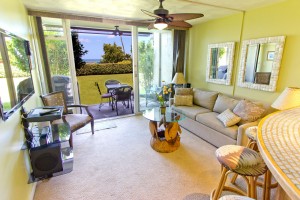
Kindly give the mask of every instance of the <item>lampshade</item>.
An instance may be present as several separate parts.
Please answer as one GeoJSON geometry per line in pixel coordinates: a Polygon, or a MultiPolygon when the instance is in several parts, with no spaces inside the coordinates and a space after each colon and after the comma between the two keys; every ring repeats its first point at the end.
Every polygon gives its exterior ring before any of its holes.
{"type": "Polygon", "coordinates": [[[287,87],[279,96],[273,103],[271,106],[272,107],[279,110],[283,110],[295,107],[300,106],[300,88],[292,87],[287,87]]]}
{"type": "Polygon", "coordinates": [[[157,19],[156,20],[154,24],[154,27],[157,29],[161,30],[165,29],[168,25],[165,21],[164,19],[159,19],[161,18],[157,19]]]}
{"type": "Polygon", "coordinates": [[[177,73],[176,73],[172,81],[172,83],[177,84],[185,84],[186,83],[183,73],[179,72],[177,73]]]}

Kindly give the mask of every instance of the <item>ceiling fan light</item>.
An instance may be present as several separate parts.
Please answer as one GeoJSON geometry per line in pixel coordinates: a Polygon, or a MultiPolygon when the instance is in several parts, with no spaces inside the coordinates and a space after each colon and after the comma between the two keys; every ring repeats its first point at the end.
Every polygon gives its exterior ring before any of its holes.
{"type": "Polygon", "coordinates": [[[160,22],[162,21],[158,22],[155,22],[154,24],[154,28],[159,29],[157,30],[162,30],[168,27],[168,24],[164,22],[160,22]]]}

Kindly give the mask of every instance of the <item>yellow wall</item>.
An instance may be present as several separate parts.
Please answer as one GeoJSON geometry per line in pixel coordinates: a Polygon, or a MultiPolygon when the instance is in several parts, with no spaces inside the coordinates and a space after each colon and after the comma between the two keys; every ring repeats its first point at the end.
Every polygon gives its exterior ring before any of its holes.
{"type": "MultiPolygon", "coordinates": [[[[206,70],[207,62],[208,44],[220,43],[227,42],[236,42],[235,49],[236,49],[235,54],[236,56],[237,54],[240,37],[241,30],[243,17],[242,13],[227,17],[217,20],[210,21],[193,27],[189,32],[189,52],[187,62],[187,80],[192,83],[192,87],[196,88],[201,88],[211,90],[219,91],[226,94],[232,95],[233,91],[233,86],[227,86],[218,84],[208,83],[206,81],[206,70]]],[[[236,65],[234,65],[232,70],[235,70],[236,65]]]]}
{"type": "MultiPolygon", "coordinates": [[[[235,96],[241,97],[245,97],[270,103],[274,101],[279,94],[288,86],[300,87],[300,69],[299,71],[300,61],[299,51],[300,45],[300,26],[296,26],[299,24],[300,14],[299,10],[300,4],[300,0],[287,0],[287,1],[258,9],[246,11],[242,26],[242,14],[216,20],[194,26],[190,31],[190,44],[189,55],[187,64],[188,72],[188,81],[191,82],[193,87],[198,87],[218,91],[229,94],[232,92],[235,96]],[[206,59],[207,53],[207,47],[208,43],[235,41],[240,44],[238,32],[242,28],[241,40],[251,39],[264,37],[286,35],[286,40],[276,92],[268,92],[251,89],[243,88],[237,86],[237,77],[233,79],[234,81],[231,86],[226,86],[208,83],[205,82],[206,59]]],[[[238,67],[240,53],[236,53],[233,72],[234,76],[238,73],[238,67]]]]}
{"type": "MultiPolygon", "coordinates": [[[[24,140],[24,133],[21,124],[19,110],[15,113],[5,122],[0,119],[0,175],[1,179],[0,184],[0,199],[19,200],[32,199],[34,190],[35,184],[27,184],[29,171],[30,171],[30,162],[28,158],[28,152],[20,150],[24,140]]],[[[30,27],[28,21],[27,11],[23,5],[19,0],[2,0],[0,8],[0,28],[4,29],[24,38],[29,40],[31,36],[30,33],[30,27]]],[[[24,106],[28,110],[36,106],[39,101],[38,99],[39,87],[37,83],[36,72],[35,68],[32,72],[36,94],[27,101],[24,106]]]]}

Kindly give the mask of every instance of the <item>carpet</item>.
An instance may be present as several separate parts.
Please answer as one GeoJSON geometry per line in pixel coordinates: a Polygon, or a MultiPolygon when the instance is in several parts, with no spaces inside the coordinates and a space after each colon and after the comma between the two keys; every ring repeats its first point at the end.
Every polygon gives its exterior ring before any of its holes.
{"type": "MultiPolygon", "coordinates": [[[[114,121],[110,120],[106,120],[104,121],[95,122],[94,125],[94,132],[96,133],[98,131],[106,129],[116,128],[117,126],[114,121]]],[[[76,130],[76,135],[84,134],[87,133],[91,133],[91,126],[92,125],[88,124],[87,125],[77,131],[76,130]]]]}
{"type": "Polygon", "coordinates": [[[103,200],[172,200],[209,200],[209,195],[217,186],[220,179],[220,165],[215,156],[215,152],[216,148],[190,133],[186,130],[182,128],[181,143],[179,149],[171,153],[159,153],[153,150],[150,145],[150,141],[151,137],[149,129],[149,121],[140,115],[131,117],[121,118],[112,120],[118,127],[111,129],[107,129],[101,130],[101,134],[85,134],[73,135],[73,147],[74,159],[73,172],[38,182],[35,193],[34,200],[45,200],[60,199],[67,200],[77,199],[92,200],[96,199],[103,200]]]}

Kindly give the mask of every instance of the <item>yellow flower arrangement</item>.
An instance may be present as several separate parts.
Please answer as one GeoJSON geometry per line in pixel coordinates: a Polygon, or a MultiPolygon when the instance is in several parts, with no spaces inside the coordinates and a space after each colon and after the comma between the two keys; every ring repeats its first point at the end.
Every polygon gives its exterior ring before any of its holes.
{"type": "Polygon", "coordinates": [[[158,100],[161,106],[165,106],[166,102],[166,95],[170,94],[171,92],[172,94],[172,89],[171,85],[164,85],[162,89],[162,94],[158,94],[156,93],[157,100],[158,100]]]}

